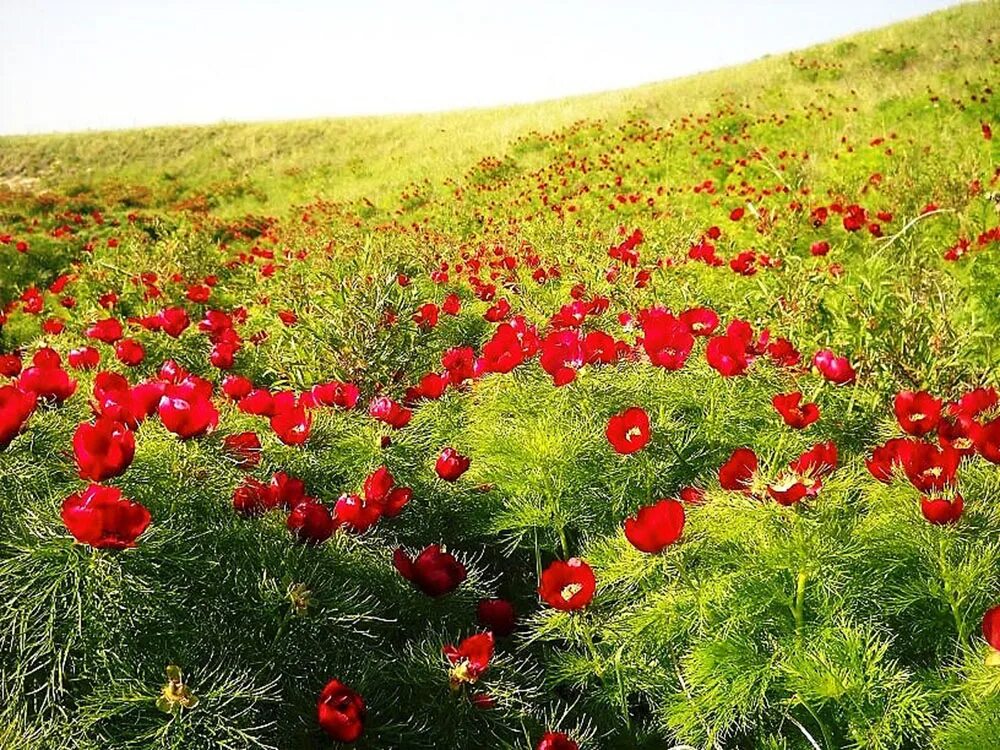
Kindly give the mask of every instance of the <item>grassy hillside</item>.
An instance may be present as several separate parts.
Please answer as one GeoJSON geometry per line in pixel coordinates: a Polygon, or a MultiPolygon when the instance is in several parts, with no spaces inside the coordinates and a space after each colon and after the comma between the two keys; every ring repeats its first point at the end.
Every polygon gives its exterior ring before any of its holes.
{"type": "Polygon", "coordinates": [[[807,750],[990,750],[1000,746],[1000,140],[1000,2],[984,2],[731,69],[631,90],[521,107],[433,115],[6,138],[0,146],[0,502],[0,747],[32,750],[400,748],[807,750]]]}

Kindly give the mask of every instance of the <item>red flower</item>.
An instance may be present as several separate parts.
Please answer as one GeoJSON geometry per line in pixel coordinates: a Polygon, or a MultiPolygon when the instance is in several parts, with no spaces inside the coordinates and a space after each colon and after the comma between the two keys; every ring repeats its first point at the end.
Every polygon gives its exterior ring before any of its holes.
{"type": "Polygon", "coordinates": [[[504,599],[495,598],[493,599],[481,599],[477,606],[477,620],[480,625],[488,629],[497,637],[504,637],[513,632],[516,622],[516,612],[512,603],[504,599]]]}
{"type": "Polygon", "coordinates": [[[323,688],[318,700],[318,719],[320,726],[327,735],[336,741],[346,743],[356,742],[363,733],[366,713],[365,702],[359,694],[334,678],[323,688]]]}
{"type": "Polygon", "coordinates": [[[94,369],[100,363],[100,353],[96,348],[87,346],[71,350],[68,354],[68,359],[70,366],[78,370],[87,370],[94,369]]]}
{"type": "Polygon", "coordinates": [[[369,415],[378,420],[386,423],[395,429],[399,429],[407,425],[412,417],[412,411],[406,408],[389,398],[385,397],[379,397],[374,399],[369,406],[369,415]]]}
{"type": "Polygon", "coordinates": [[[179,384],[167,386],[158,406],[159,415],[165,427],[170,431],[185,439],[202,435],[214,428],[218,422],[218,412],[210,400],[212,388],[211,383],[192,376],[179,384]]]}
{"type": "Polygon", "coordinates": [[[287,445],[300,445],[308,439],[311,431],[312,417],[301,405],[293,408],[283,410],[271,417],[270,422],[271,427],[281,442],[287,445]]]}
{"type": "Polygon", "coordinates": [[[438,458],[435,465],[435,469],[439,477],[446,481],[453,482],[458,480],[467,470],[471,463],[471,459],[460,454],[452,448],[446,447],[441,453],[438,458]]]}
{"type": "Polygon", "coordinates": [[[360,396],[360,390],[355,384],[334,381],[315,386],[310,391],[314,404],[322,406],[337,406],[348,410],[354,408],[360,396]]]}
{"type": "Polygon", "coordinates": [[[814,356],[813,364],[827,380],[837,385],[845,385],[853,383],[857,377],[854,369],[846,357],[838,356],[828,349],[818,351],[814,356]]]}
{"type": "Polygon", "coordinates": [[[982,623],[982,632],[985,639],[990,646],[996,651],[1000,651],[1000,606],[996,606],[987,611],[984,616],[982,623]]]}
{"type": "Polygon", "coordinates": [[[932,431],[937,427],[941,413],[942,402],[926,392],[901,391],[894,398],[894,411],[900,426],[906,432],[915,436],[922,436],[932,431]]]}
{"type": "Polygon", "coordinates": [[[441,309],[447,314],[453,316],[458,315],[461,309],[461,299],[455,294],[449,294],[442,303],[441,309]]]}
{"type": "Polygon", "coordinates": [[[874,450],[871,458],[866,460],[867,467],[872,475],[881,482],[887,483],[891,481],[894,468],[903,464],[903,447],[914,441],[902,438],[896,438],[888,441],[874,450]]]}
{"type": "Polygon", "coordinates": [[[241,485],[234,490],[232,502],[235,511],[247,517],[259,516],[277,505],[277,499],[272,488],[251,477],[246,477],[241,485]]]}
{"type": "Polygon", "coordinates": [[[650,554],[657,554],[680,538],[685,523],[685,513],[683,505],[676,500],[666,499],[640,509],[635,518],[627,518],[624,523],[624,532],[630,543],[640,551],[650,554]]]}
{"type": "Polygon", "coordinates": [[[22,369],[22,361],[19,355],[15,354],[4,354],[0,356],[0,377],[15,377],[19,375],[22,369]]]}
{"type": "Polygon", "coordinates": [[[984,425],[973,424],[971,433],[975,444],[975,448],[983,458],[995,464],[1000,464],[1000,417],[984,425]]]}
{"type": "Polygon", "coordinates": [[[719,323],[719,318],[715,311],[706,307],[700,307],[687,310],[679,316],[680,322],[687,326],[690,332],[694,336],[709,336],[714,332],[719,323]]]}
{"type": "Polygon", "coordinates": [[[35,353],[32,366],[25,369],[20,375],[18,385],[22,391],[29,391],[44,399],[52,399],[59,404],[71,396],[76,390],[77,382],[68,375],[61,367],[61,358],[59,354],[50,348],[42,348],[35,353]]]}
{"type": "Polygon", "coordinates": [[[238,467],[242,469],[252,468],[261,462],[262,446],[256,433],[249,431],[227,436],[223,439],[223,447],[236,461],[238,467]]]}
{"type": "Polygon", "coordinates": [[[443,653],[452,665],[449,675],[450,682],[452,689],[457,689],[464,683],[475,683],[487,670],[494,651],[494,637],[492,633],[487,632],[471,636],[463,640],[457,647],[451,644],[443,646],[443,653]]]}
{"type": "Polygon", "coordinates": [[[935,525],[953,524],[959,520],[964,508],[962,495],[956,494],[951,498],[925,496],[921,498],[921,511],[926,520],[935,525]]]}
{"type": "Polygon", "coordinates": [[[938,447],[924,442],[908,441],[900,447],[901,463],[908,478],[917,489],[923,492],[940,491],[954,484],[961,456],[959,452],[949,446],[938,447]]]}
{"type": "Polygon", "coordinates": [[[803,429],[816,422],[820,415],[819,407],[814,403],[800,404],[802,397],[801,391],[785,394],[776,394],[772,399],[772,405],[781,416],[786,425],[796,429],[803,429]]]}
{"type": "Polygon", "coordinates": [[[727,490],[747,492],[758,466],[758,459],[755,453],[749,448],[739,448],[734,451],[729,458],[720,468],[718,472],[721,487],[727,490]]]}
{"type": "Polygon", "coordinates": [[[636,405],[608,419],[608,426],[604,433],[616,452],[626,455],[643,449],[649,441],[649,416],[636,405]]]}
{"type": "Polygon", "coordinates": [[[466,568],[449,553],[441,550],[440,545],[433,544],[426,547],[412,560],[401,546],[394,551],[393,564],[401,575],[426,595],[433,597],[439,597],[455,590],[466,578],[466,568]]]}
{"type": "Polygon", "coordinates": [[[439,307],[434,303],[425,303],[419,307],[417,312],[412,317],[413,321],[419,326],[426,329],[434,328],[437,324],[439,319],[439,307]]]}
{"type": "Polygon", "coordinates": [[[339,525],[343,525],[358,533],[363,533],[376,524],[382,515],[382,505],[377,502],[372,502],[357,495],[344,493],[335,504],[334,513],[335,519],[339,525]]]}
{"type": "Polygon", "coordinates": [[[135,448],[135,439],[133,434],[126,426],[106,417],[100,417],[92,424],[85,423],[78,426],[73,439],[73,446],[80,478],[98,482],[119,476],[127,469],[133,460],[135,448]]]}
{"type": "Polygon", "coordinates": [[[537,746],[536,750],[579,750],[579,745],[565,734],[560,732],[546,732],[543,736],[537,746]]]}
{"type": "Polygon", "coordinates": [[[62,504],[62,519],[66,527],[77,541],[97,548],[120,549],[136,546],[136,540],[147,528],[151,519],[149,511],[142,505],[123,498],[120,489],[92,484],[85,490],[69,496],[62,504]]]}
{"type": "Polygon", "coordinates": [[[25,392],[14,386],[0,386],[0,450],[7,447],[23,428],[27,420],[34,410],[36,403],[35,393],[25,392]]]}
{"type": "Polygon", "coordinates": [[[387,517],[392,518],[399,515],[412,496],[412,489],[408,487],[396,486],[394,477],[385,466],[377,469],[368,476],[364,482],[363,489],[365,500],[380,507],[381,513],[387,517]]]}
{"type": "Polygon", "coordinates": [[[172,307],[161,310],[155,317],[158,327],[169,336],[173,338],[179,337],[190,324],[189,318],[185,309],[181,307],[172,307]]]}
{"type": "Polygon", "coordinates": [[[587,563],[577,558],[572,558],[567,561],[556,560],[543,571],[538,591],[542,599],[550,606],[558,610],[569,611],[584,608],[592,601],[596,588],[596,581],[593,571],[587,563]]]}
{"type": "Polygon", "coordinates": [[[311,499],[307,498],[295,505],[288,516],[286,523],[287,528],[294,533],[298,541],[309,544],[318,544],[328,539],[333,533],[335,526],[335,521],[327,507],[311,499]]]}
{"type": "Polygon", "coordinates": [[[678,319],[666,310],[659,308],[651,308],[640,312],[639,316],[643,331],[642,344],[652,364],[671,370],[677,370],[684,366],[693,346],[694,338],[687,324],[678,319]]]}
{"type": "Polygon", "coordinates": [[[115,344],[115,354],[117,359],[127,366],[132,367],[136,366],[142,363],[145,358],[145,351],[141,343],[134,339],[124,339],[115,344]]]}
{"type": "Polygon", "coordinates": [[[275,504],[290,509],[309,499],[306,495],[305,483],[300,479],[292,477],[283,472],[277,472],[272,477],[270,486],[275,496],[275,504]]]}
{"type": "Polygon", "coordinates": [[[121,322],[115,318],[108,318],[96,322],[86,329],[85,334],[88,338],[92,338],[107,344],[113,344],[123,337],[123,328],[121,322]]]}

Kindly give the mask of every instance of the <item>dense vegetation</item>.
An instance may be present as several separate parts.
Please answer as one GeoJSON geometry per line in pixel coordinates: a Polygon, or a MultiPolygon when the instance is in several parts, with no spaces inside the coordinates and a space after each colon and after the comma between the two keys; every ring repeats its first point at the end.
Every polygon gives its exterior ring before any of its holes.
{"type": "Polygon", "coordinates": [[[434,116],[0,139],[0,746],[36,750],[131,748],[533,748],[894,749],[985,750],[1000,747],[1000,361],[1000,99],[1000,4],[985,1],[797,53],[669,84],[531,107],[434,116]]]}

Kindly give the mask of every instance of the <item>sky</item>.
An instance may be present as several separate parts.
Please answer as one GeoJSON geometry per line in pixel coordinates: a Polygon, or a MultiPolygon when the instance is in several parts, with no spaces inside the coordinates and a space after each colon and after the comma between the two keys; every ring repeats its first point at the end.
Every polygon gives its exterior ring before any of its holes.
{"type": "Polygon", "coordinates": [[[527,102],[619,88],[673,78],[784,52],[954,5],[954,0],[429,0],[89,0],[0,0],[0,134],[123,128],[139,126],[289,119],[345,115],[420,112],[527,102]]]}

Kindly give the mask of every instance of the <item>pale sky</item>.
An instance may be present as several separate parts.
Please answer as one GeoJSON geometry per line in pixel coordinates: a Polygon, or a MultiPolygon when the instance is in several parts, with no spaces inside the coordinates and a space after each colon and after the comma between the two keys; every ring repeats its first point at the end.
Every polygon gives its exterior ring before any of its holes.
{"type": "Polygon", "coordinates": [[[367,114],[415,112],[525,102],[631,86],[681,76],[791,50],[954,5],[956,0],[546,0],[435,0],[426,2],[385,0],[0,0],[0,130],[2,134],[367,114]]]}

